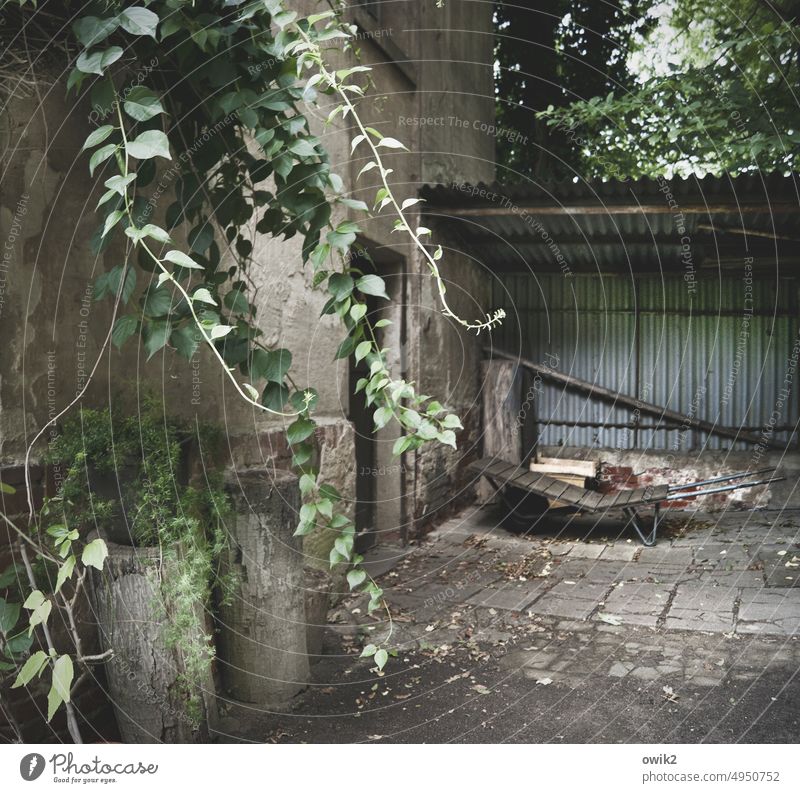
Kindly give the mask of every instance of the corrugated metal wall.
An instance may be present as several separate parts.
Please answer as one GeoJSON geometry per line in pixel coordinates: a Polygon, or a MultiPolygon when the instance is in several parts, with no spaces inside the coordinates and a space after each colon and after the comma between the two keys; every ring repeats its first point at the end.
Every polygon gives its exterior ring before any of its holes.
{"type": "MultiPolygon", "coordinates": [[[[727,274],[702,274],[692,295],[682,278],[612,276],[514,275],[498,276],[492,306],[506,308],[507,320],[493,332],[492,342],[501,349],[552,366],[560,371],[634,397],[726,426],[751,428],[758,434],[770,419],[786,379],[787,367],[798,337],[798,281],[791,279],[771,280],[765,275],[747,280],[741,271],[727,274]]],[[[634,421],[633,412],[556,387],[537,383],[535,410],[541,444],[566,446],[684,450],[695,448],[730,449],[731,441],[677,428],[653,430],[616,426],[634,421]]],[[[798,412],[798,394],[795,388],[778,421],[780,428],[796,423],[798,412]]],[[[783,429],[772,436],[777,441],[788,441],[791,433],[783,429]]],[[[655,419],[641,415],[640,425],[653,424],[655,419]]],[[[750,448],[740,442],[732,448],[750,448]]]]}

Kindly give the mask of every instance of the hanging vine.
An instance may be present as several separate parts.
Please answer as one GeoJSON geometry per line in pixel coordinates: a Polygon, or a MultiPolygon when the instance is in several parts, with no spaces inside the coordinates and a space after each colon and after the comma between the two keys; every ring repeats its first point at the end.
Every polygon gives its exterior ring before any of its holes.
{"type": "MultiPolygon", "coordinates": [[[[323,96],[333,104],[324,123],[350,119],[355,130],[350,151],[366,146],[370,156],[357,178],[375,169],[380,177],[371,212],[393,212],[395,231],[405,234],[426,262],[446,316],[476,333],[494,326],[504,317],[502,310],[473,322],[458,317],[449,307],[439,266],[443,248],[424,242],[431,230],[413,225],[408,212],[420,199],[395,197],[383,153],[406,148],[399,140],[384,136],[361,120],[356,102],[365,93],[356,80],[370,69],[360,65],[335,71],[327,64],[327,48],[341,50],[356,31],[331,10],[303,17],[279,0],[219,0],[200,5],[190,0],[145,0],[137,5],[111,0],[75,4],[76,19],[65,7],[59,23],[69,23],[79,50],[67,89],[89,94],[95,118],[101,121],[84,142],[90,176],[102,173],[106,189],[97,206],[102,221],[90,244],[97,255],[122,233],[127,250],[123,261],[95,279],[95,298],[114,298],[113,325],[108,340],[117,347],[139,334],[148,359],[168,347],[190,360],[201,344],[209,348],[240,398],[256,410],[290,420],[286,432],[303,499],[296,536],[324,528],[336,532],[329,565],[347,564],[349,588],[369,595],[369,613],[383,605],[383,592],[362,567],[363,557],[354,551],[355,527],[336,488],[320,481],[313,439],[318,391],[293,379],[291,352],[264,344],[252,295],[253,247],[247,225],[254,221],[257,233],[285,239],[302,236],[302,260],[313,268],[313,286],[329,295],[322,314],[338,316],[346,332],[335,357],[367,362],[368,374],[355,386],[373,412],[375,431],[397,421],[403,433],[393,446],[395,456],[435,441],[455,448],[460,419],[411,383],[393,377],[375,332],[389,321],[370,322],[367,298],[388,299],[383,278],[353,266],[350,251],[361,229],[353,219],[332,223],[334,206],[369,216],[368,204],[345,196],[342,179],[331,170],[328,154],[301,109],[303,104],[322,109],[323,96]],[[154,216],[160,197],[174,189],[175,198],[157,223],[154,216]],[[140,273],[152,278],[134,303],[140,273]],[[232,255],[235,264],[224,266],[223,255],[232,255]]],[[[381,670],[388,660],[387,639],[363,648],[381,670]]]]}

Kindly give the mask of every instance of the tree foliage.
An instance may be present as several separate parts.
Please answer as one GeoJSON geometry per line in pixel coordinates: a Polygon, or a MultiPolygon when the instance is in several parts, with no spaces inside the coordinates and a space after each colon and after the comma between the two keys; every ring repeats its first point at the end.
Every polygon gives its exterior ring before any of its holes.
{"type": "MultiPolygon", "coordinates": [[[[759,0],[734,0],[724,3],[705,3],[698,0],[671,0],[667,3],[645,0],[640,3],[570,3],[552,41],[562,90],[556,101],[534,111],[538,122],[548,124],[547,141],[555,157],[566,149],[570,170],[583,177],[632,177],[666,175],[740,173],[758,169],[786,172],[797,168],[800,137],[797,122],[798,44],[797,3],[766,3],[759,0]],[[591,18],[572,13],[583,6],[592,7],[591,18]],[[582,63],[577,73],[571,63],[582,63]]],[[[530,54],[526,69],[537,75],[536,55],[530,54]]],[[[553,69],[545,58],[542,69],[546,75],[553,69]]]]}

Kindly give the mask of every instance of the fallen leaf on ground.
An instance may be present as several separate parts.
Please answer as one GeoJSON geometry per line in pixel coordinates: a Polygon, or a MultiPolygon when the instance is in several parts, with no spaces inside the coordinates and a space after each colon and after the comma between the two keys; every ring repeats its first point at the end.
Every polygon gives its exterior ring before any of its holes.
{"type": "Polygon", "coordinates": [[[547,677],[543,678],[536,681],[536,685],[540,685],[544,686],[549,685],[553,682],[551,678],[547,677]]]}
{"type": "Polygon", "coordinates": [[[617,626],[622,624],[621,618],[613,614],[607,613],[598,613],[598,618],[602,621],[611,625],[617,626]]]}
{"type": "Polygon", "coordinates": [[[668,701],[672,702],[676,702],[679,700],[679,696],[676,694],[671,686],[663,686],[662,690],[664,694],[664,698],[668,701]]]}

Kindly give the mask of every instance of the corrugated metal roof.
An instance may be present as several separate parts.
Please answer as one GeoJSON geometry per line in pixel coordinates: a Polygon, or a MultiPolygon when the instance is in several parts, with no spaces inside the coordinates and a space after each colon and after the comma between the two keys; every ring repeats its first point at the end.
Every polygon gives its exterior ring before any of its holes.
{"type": "Polygon", "coordinates": [[[743,257],[789,266],[800,263],[800,177],[777,174],[749,174],[736,177],[713,177],[664,180],[599,181],[425,186],[421,191],[427,215],[445,220],[463,244],[464,251],[492,270],[509,272],[560,271],[564,273],[609,272],[671,272],[741,262],[743,257]]]}

